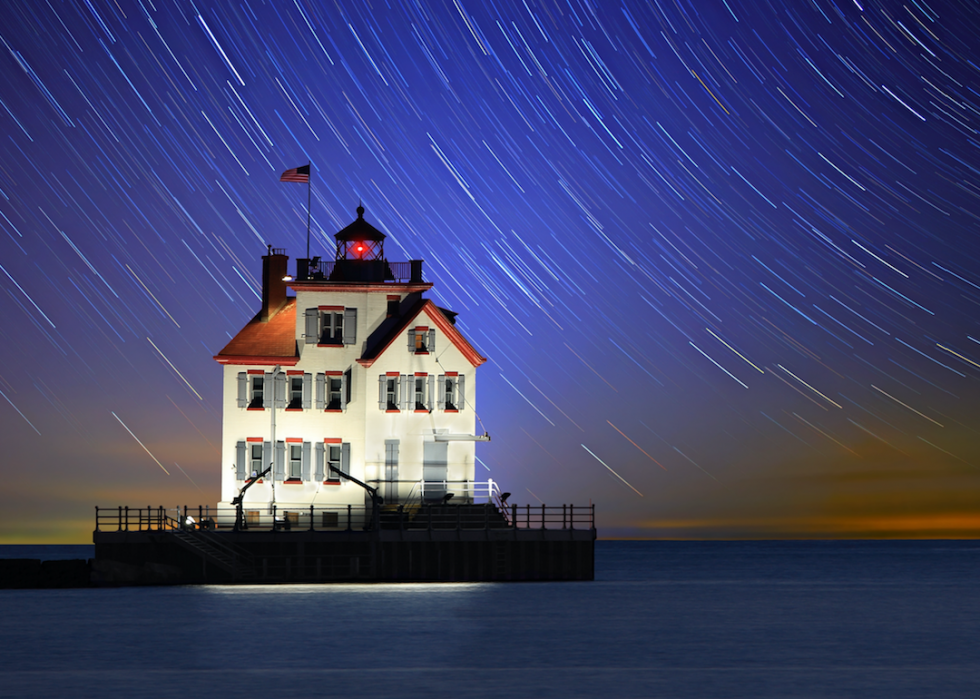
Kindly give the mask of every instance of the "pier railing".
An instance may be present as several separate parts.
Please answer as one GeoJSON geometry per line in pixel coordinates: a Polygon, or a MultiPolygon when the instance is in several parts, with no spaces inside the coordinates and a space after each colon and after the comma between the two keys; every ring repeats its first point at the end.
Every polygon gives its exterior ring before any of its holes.
{"type": "MultiPolygon", "coordinates": [[[[344,531],[384,529],[418,530],[545,529],[589,530],[595,528],[594,505],[582,506],[564,504],[560,506],[507,504],[496,497],[491,503],[458,505],[427,502],[384,506],[378,509],[352,505],[318,506],[283,503],[252,509],[245,505],[245,529],[259,531],[344,531]]],[[[201,531],[234,529],[235,508],[203,506],[166,508],[162,506],[139,508],[121,506],[109,508],[96,507],[95,528],[97,532],[120,531],[144,532],[149,531],[197,530],[201,531]]]]}

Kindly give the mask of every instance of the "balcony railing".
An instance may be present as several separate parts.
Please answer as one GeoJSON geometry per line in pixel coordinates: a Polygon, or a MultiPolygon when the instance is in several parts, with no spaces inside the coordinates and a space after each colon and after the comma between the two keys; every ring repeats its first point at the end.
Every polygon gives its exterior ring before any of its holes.
{"type": "Polygon", "coordinates": [[[297,269],[299,281],[364,282],[407,283],[422,283],[422,260],[394,262],[383,260],[368,260],[342,259],[319,261],[316,265],[311,264],[305,277],[302,269],[297,269]]]}
{"type": "MultiPolygon", "coordinates": [[[[283,503],[252,509],[245,505],[246,528],[251,531],[371,531],[378,529],[412,531],[422,530],[539,529],[589,530],[595,527],[594,506],[506,505],[492,502],[456,505],[427,502],[418,502],[412,505],[388,505],[377,509],[352,505],[322,506],[283,503]]],[[[160,506],[142,508],[122,507],[104,508],[96,507],[96,532],[162,532],[184,529],[208,531],[234,529],[235,508],[206,506],[166,508],[160,506]]]]}

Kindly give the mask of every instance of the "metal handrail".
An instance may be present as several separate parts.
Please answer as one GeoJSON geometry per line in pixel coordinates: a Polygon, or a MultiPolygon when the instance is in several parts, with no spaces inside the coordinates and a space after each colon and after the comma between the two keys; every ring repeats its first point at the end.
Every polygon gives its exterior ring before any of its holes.
{"type": "MultiPolygon", "coordinates": [[[[490,516],[492,508],[502,516],[505,528],[528,529],[595,529],[594,505],[583,506],[567,505],[558,506],[505,504],[499,498],[499,489],[489,480],[493,485],[489,492],[496,497],[489,502],[463,505],[417,502],[415,516],[408,520],[403,520],[408,528],[452,528],[467,529],[493,527],[490,516]]],[[[235,507],[224,507],[174,508],[155,507],[137,508],[120,506],[111,508],[96,507],[96,531],[164,532],[179,529],[204,530],[232,530],[235,522],[235,507]]],[[[258,516],[248,523],[248,529],[264,531],[302,530],[307,531],[336,531],[369,530],[375,526],[372,507],[345,505],[322,506],[279,502],[270,509],[263,506],[258,516]]],[[[402,503],[402,511],[413,506],[402,503]]]]}

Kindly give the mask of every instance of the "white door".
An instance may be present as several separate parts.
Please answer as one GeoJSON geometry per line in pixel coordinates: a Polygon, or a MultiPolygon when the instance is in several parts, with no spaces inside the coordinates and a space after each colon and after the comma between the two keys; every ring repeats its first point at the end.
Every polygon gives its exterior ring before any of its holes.
{"type": "Polygon", "coordinates": [[[448,442],[423,442],[423,470],[424,492],[425,500],[441,500],[447,491],[448,461],[447,462],[448,442]]]}

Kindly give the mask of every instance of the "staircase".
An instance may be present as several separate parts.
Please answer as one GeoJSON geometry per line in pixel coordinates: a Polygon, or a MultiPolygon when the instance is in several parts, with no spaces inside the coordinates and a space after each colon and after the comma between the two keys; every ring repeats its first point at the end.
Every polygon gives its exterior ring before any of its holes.
{"type": "Polygon", "coordinates": [[[212,534],[180,528],[168,531],[166,535],[171,537],[182,547],[197,554],[209,564],[213,565],[231,574],[233,580],[248,580],[257,578],[254,561],[249,554],[238,548],[220,540],[212,534]]]}

